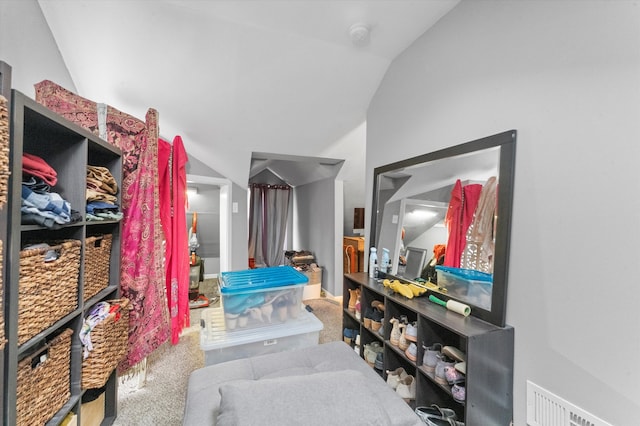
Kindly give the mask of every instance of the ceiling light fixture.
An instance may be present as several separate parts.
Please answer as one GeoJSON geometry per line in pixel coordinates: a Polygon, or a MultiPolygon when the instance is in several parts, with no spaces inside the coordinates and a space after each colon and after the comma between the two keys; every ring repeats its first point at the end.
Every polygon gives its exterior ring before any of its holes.
{"type": "Polygon", "coordinates": [[[357,23],[352,25],[349,29],[349,35],[353,44],[356,46],[360,47],[364,46],[368,44],[370,39],[370,28],[366,25],[362,23],[357,23]]]}

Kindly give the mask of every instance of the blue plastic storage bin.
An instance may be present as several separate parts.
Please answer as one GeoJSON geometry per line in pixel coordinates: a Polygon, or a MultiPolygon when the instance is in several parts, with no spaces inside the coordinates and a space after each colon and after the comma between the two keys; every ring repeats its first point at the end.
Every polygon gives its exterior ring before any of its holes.
{"type": "Polygon", "coordinates": [[[286,321],[297,318],[302,308],[302,298],[304,286],[308,283],[308,278],[300,272],[289,266],[270,267],[220,273],[219,287],[227,330],[242,329],[263,326],[286,321]]]}
{"type": "Polygon", "coordinates": [[[451,296],[465,303],[468,303],[486,310],[491,310],[493,275],[475,270],[459,268],[448,267],[440,265],[436,265],[437,279],[438,286],[446,289],[446,294],[451,296]]]}

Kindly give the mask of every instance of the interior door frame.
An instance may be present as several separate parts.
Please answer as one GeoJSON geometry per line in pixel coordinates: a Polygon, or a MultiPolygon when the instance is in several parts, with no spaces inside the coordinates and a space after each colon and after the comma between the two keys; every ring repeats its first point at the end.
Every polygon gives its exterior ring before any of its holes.
{"type": "Polygon", "coordinates": [[[186,179],[188,183],[203,184],[217,186],[220,188],[220,227],[219,231],[220,235],[220,272],[230,271],[232,263],[231,241],[230,241],[232,221],[231,222],[232,194],[232,185],[230,180],[226,179],[207,176],[187,174],[186,179]]]}

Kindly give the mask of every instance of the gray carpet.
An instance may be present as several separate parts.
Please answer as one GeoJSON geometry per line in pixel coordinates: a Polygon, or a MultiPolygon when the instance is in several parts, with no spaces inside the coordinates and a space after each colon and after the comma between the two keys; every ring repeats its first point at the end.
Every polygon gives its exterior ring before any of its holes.
{"type": "MultiPolygon", "coordinates": [[[[184,331],[177,346],[166,344],[148,358],[146,384],[142,387],[138,387],[137,378],[123,378],[119,386],[118,415],[114,425],[118,426],[181,426],[188,376],[194,370],[204,366],[204,354],[200,348],[199,331],[199,320],[202,309],[190,309],[192,327],[184,331]]],[[[323,324],[323,329],[319,334],[319,343],[342,339],[341,324],[342,309],[340,304],[332,299],[320,298],[303,302],[312,308],[312,312],[323,324]]],[[[213,300],[217,294],[216,280],[205,280],[200,287],[201,292],[213,300]]]]}

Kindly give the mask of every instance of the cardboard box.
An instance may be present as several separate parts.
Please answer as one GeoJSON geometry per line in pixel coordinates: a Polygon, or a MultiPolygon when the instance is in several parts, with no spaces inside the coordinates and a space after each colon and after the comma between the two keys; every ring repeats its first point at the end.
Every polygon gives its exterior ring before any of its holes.
{"type": "Polygon", "coordinates": [[[98,398],[93,401],[81,404],[81,411],[80,416],[81,422],[81,426],[100,426],[104,418],[105,412],[105,395],[103,392],[98,398]]]}

